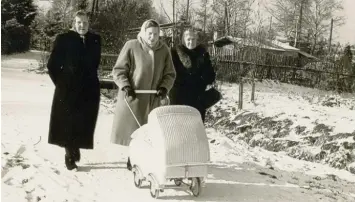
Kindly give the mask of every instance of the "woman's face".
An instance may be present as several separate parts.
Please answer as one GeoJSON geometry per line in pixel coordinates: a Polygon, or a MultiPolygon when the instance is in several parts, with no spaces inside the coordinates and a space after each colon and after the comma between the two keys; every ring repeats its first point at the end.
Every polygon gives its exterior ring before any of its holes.
{"type": "Polygon", "coordinates": [[[184,38],[184,40],[185,44],[188,49],[194,49],[197,45],[197,38],[196,34],[191,33],[187,33],[184,38]]]}
{"type": "Polygon", "coordinates": [[[157,27],[150,27],[146,29],[145,35],[146,41],[150,46],[154,46],[158,40],[159,38],[159,28],[157,27]]]}

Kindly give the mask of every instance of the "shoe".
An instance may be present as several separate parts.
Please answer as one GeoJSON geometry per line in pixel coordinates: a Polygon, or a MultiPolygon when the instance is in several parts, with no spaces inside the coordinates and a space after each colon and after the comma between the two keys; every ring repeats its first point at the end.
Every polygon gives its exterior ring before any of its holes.
{"type": "Polygon", "coordinates": [[[75,161],[72,157],[71,159],[68,155],[65,155],[65,164],[68,170],[70,170],[77,169],[78,167],[75,163],[75,161]]]}
{"type": "Polygon", "coordinates": [[[127,168],[130,172],[132,170],[132,166],[130,160],[130,158],[128,158],[127,164],[127,168]]]}
{"type": "Polygon", "coordinates": [[[71,158],[76,162],[80,161],[81,157],[80,151],[79,148],[67,147],[65,149],[66,155],[70,156],[70,158],[71,158]]]}
{"type": "Polygon", "coordinates": [[[75,162],[79,162],[81,158],[81,156],[79,148],[77,148],[73,150],[73,158],[75,162]]]}

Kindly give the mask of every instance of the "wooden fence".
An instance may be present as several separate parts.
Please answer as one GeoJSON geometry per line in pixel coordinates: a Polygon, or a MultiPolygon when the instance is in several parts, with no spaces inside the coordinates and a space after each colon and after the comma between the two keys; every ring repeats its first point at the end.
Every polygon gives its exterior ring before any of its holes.
{"type": "MultiPolygon", "coordinates": [[[[339,63],[335,62],[317,61],[308,58],[288,56],[262,51],[259,49],[231,50],[227,50],[220,48],[209,48],[209,50],[214,67],[217,73],[217,79],[229,82],[239,83],[240,79],[244,77],[251,78],[258,80],[268,79],[303,86],[328,90],[347,91],[351,91],[352,86],[355,82],[355,75],[346,74],[339,70],[339,63]]],[[[118,55],[114,54],[102,54],[100,69],[100,77],[104,86],[114,87],[111,75],[112,68],[116,61],[118,55]]]]}
{"type": "Polygon", "coordinates": [[[335,61],[331,62],[325,61],[314,60],[302,57],[295,57],[272,53],[256,49],[236,50],[238,49],[228,50],[220,48],[210,48],[209,51],[217,73],[217,78],[223,81],[239,83],[241,77],[251,77],[260,80],[267,79],[274,80],[285,83],[289,83],[303,86],[328,90],[347,91],[352,91],[352,86],[355,82],[355,75],[345,74],[343,68],[340,68],[340,63],[335,61]]]}

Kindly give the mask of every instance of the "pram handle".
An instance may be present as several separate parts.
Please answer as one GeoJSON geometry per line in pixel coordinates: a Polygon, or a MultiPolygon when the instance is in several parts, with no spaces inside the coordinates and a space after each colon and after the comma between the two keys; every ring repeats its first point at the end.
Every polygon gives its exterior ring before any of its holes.
{"type": "Polygon", "coordinates": [[[156,90],[135,90],[135,93],[138,94],[157,94],[158,91],[156,90]]]}
{"type": "MultiPolygon", "coordinates": [[[[127,96],[128,95],[124,96],[124,100],[126,104],[133,116],[139,126],[140,128],[141,126],[141,125],[138,120],[132,109],[129,105],[128,101],[127,100],[127,96]]],[[[135,93],[138,94],[157,94],[158,91],[156,90],[135,90],[135,93]]],[[[170,99],[168,95],[165,95],[167,96],[163,99],[166,99],[167,100],[167,104],[165,105],[169,105],[170,103],[170,99]]]]}

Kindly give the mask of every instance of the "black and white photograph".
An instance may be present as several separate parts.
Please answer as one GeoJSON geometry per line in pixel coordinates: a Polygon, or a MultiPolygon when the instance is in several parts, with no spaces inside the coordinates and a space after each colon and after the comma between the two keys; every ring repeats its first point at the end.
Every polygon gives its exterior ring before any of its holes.
{"type": "Polygon", "coordinates": [[[1,202],[144,202],[155,201],[178,202],[199,201],[210,202],[355,202],[355,0],[1,0],[1,202]]]}

